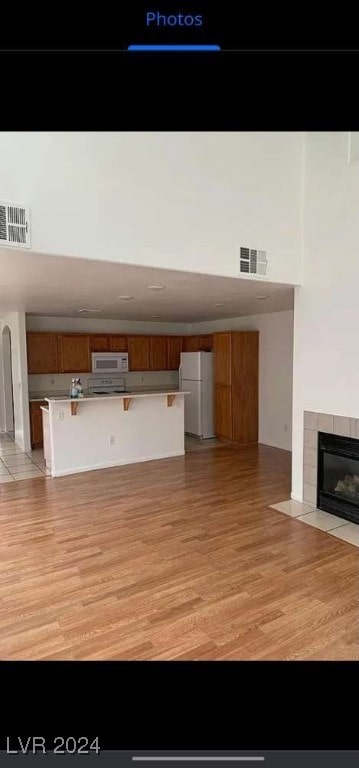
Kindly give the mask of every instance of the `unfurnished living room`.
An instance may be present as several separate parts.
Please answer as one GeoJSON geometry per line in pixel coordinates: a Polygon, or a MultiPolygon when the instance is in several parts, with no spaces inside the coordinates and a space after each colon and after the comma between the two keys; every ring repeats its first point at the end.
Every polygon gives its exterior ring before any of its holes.
{"type": "Polygon", "coordinates": [[[0,657],[5,660],[350,660],[359,659],[359,367],[356,354],[359,265],[358,259],[359,133],[342,132],[31,132],[2,132],[0,142],[0,657]]]}

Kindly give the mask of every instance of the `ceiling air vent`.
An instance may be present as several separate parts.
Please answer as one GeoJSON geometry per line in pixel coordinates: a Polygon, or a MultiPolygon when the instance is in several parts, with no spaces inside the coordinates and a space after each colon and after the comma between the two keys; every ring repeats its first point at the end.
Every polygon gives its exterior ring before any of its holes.
{"type": "Polygon", "coordinates": [[[31,244],[30,216],[30,212],[29,208],[16,204],[0,201],[0,246],[30,248],[31,244]]]}
{"type": "Polygon", "coordinates": [[[267,255],[266,251],[251,249],[243,247],[240,247],[239,252],[239,273],[242,274],[253,275],[266,276],[267,272],[267,255]]]}

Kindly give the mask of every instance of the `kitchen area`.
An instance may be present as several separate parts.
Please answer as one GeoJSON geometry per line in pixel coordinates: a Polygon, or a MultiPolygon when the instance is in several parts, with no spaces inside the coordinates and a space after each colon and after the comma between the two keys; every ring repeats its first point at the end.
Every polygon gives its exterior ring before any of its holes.
{"type": "Polygon", "coordinates": [[[185,454],[185,436],[191,446],[218,438],[223,442],[249,443],[258,441],[258,331],[218,333],[194,336],[62,332],[28,330],[27,335],[27,354],[32,452],[39,454],[43,448],[46,471],[54,477],[67,474],[185,454]]]}
{"type": "Polygon", "coordinates": [[[31,430],[31,444],[33,449],[42,446],[42,424],[41,407],[46,405],[45,398],[52,397],[66,398],[70,396],[72,378],[80,377],[84,395],[116,394],[125,390],[138,393],[178,390],[179,384],[180,354],[185,351],[211,351],[213,339],[209,336],[195,337],[171,336],[77,333],[39,332],[27,331],[27,359],[31,430]]]}

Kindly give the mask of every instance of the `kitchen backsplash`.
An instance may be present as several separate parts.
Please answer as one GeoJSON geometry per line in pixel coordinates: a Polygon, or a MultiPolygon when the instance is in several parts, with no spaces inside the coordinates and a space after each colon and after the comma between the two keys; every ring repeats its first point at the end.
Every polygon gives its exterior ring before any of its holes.
{"type": "MultiPolygon", "coordinates": [[[[34,392],[47,393],[62,391],[67,392],[70,388],[72,378],[76,376],[80,376],[85,392],[87,387],[87,380],[91,378],[97,378],[100,380],[104,378],[110,378],[111,374],[80,374],[76,372],[72,374],[29,374],[28,379],[30,394],[34,392]]],[[[136,388],[157,387],[178,387],[178,371],[154,371],[152,372],[130,372],[124,375],[127,390],[136,387],[136,388]]]]}

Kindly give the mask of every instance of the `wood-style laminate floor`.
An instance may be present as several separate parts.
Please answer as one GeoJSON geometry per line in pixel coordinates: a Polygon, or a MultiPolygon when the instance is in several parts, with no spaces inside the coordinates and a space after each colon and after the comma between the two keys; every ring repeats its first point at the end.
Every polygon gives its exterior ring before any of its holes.
{"type": "Polygon", "coordinates": [[[290,497],[290,454],[263,446],[239,448],[220,446],[175,458],[59,478],[32,479],[0,485],[0,659],[359,659],[359,549],[267,507],[290,497]]]}

